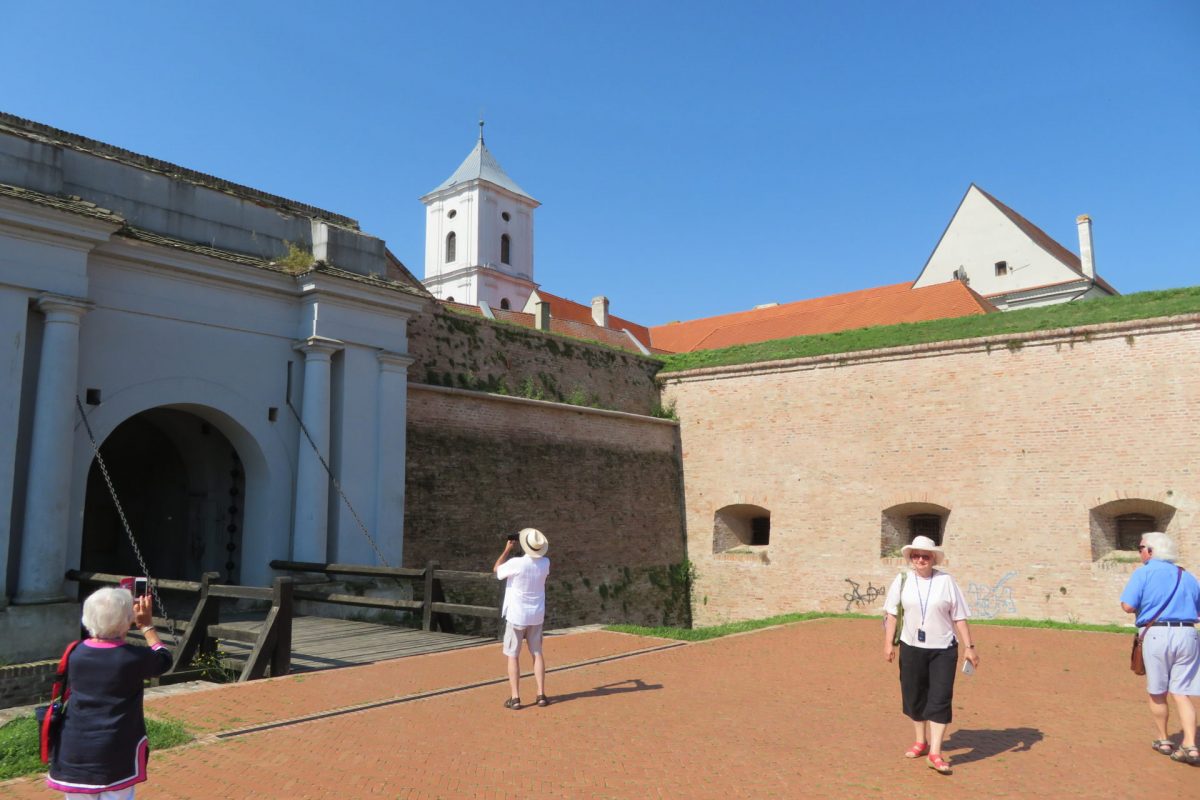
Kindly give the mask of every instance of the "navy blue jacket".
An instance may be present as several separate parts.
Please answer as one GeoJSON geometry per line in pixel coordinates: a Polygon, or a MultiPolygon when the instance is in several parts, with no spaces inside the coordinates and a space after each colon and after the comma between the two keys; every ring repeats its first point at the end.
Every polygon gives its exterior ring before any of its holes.
{"type": "Polygon", "coordinates": [[[162,646],[154,649],[128,644],[116,644],[87,640],[76,647],[69,658],[67,674],[70,697],[59,743],[52,754],[47,786],[62,792],[97,793],[121,789],[146,780],[146,766],[149,752],[143,713],[143,688],[145,679],[163,674],[172,664],[171,652],[162,646]]]}

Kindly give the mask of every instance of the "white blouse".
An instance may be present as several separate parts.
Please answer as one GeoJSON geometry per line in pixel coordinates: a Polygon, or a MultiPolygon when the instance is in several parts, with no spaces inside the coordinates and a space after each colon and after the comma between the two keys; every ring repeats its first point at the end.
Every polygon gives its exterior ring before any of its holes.
{"type": "Polygon", "coordinates": [[[908,569],[902,596],[900,591],[901,575],[897,575],[888,590],[884,605],[885,612],[895,616],[899,605],[902,601],[905,610],[900,640],[910,646],[931,649],[942,649],[950,647],[955,642],[954,621],[967,619],[970,615],[969,608],[957,584],[949,574],[935,569],[930,579],[919,578],[914,571],[908,569]],[[925,630],[924,642],[918,640],[919,629],[925,630]],[[924,620],[922,620],[922,606],[924,606],[924,620]]]}
{"type": "Polygon", "coordinates": [[[526,555],[508,560],[500,565],[496,571],[497,578],[507,580],[502,609],[502,616],[515,626],[543,625],[545,612],[545,585],[550,568],[549,558],[534,558],[526,555]]]}

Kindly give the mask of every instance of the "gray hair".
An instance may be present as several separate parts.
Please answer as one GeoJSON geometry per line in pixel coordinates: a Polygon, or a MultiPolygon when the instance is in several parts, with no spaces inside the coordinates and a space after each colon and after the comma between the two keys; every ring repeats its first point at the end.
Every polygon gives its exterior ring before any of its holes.
{"type": "Polygon", "coordinates": [[[1144,533],[1141,538],[1141,543],[1148,547],[1152,552],[1150,558],[1174,563],[1178,557],[1176,546],[1172,538],[1165,533],[1156,531],[1144,533]]]}
{"type": "Polygon", "coordinates": [[[134,619],[132,596],[128,589],[108,587],[100,589],[88,596],[83,604],[82,624],[94,638],[108,639],[124,638],[134,619]]]}

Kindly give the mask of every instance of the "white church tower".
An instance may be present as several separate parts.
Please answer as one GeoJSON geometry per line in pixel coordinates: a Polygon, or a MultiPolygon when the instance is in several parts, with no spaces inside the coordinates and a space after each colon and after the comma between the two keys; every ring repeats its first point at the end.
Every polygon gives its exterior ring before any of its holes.
{"type": "Polygon", "coordinates": [[[479,139],[474,148],[454,173],[438,187],[420,199],[426,207],[426,244],[424,284],[436,298],[477,306],[482,300],[495,309],[521,310],[537,285],[533,280],[533,211],[541,204],[519,187],[503,170],[485,145],[481,119],[479,139]]]}

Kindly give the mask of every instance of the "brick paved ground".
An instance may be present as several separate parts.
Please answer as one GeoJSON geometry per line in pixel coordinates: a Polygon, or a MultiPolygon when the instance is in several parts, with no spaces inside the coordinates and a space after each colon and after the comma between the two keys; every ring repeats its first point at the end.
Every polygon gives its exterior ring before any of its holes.
{"type": "MultiPolygon", "coordinates": [[[[752,797],[841,798],[1194,797],[1200,794],[1200,769],[1174,764],[1148,747],[1153,734],[1141,682],[1126,670],[1127,636],[978,627],[983,665],[973,678],[959,678],[954,722],[947,749],[956,773],[946,778],[900,756],[911,740],[911,727],[899,712],[896,667],[882,662],[878,622],[828,619],[627,656],[552,674],[548,681],[558,702],[545,709],[504,710],[502,684],[478,687],[229,738],[207,735],[194,745],[154,755],[151,782],[139,790],[139,798],[540,798],[707,798],[752,797]]],[[[246,724],[502,677],[503,662],[496,646],[165,698],[148,703],[150,713],[169,713],[207,731],[233,730],[246,724]]],[[[663,645],[663,641],[589,632],[547,641],[551,666],[663,645]]],[[[49,797],[37,780],[0,784],[0,797],[49,797]]]]}

